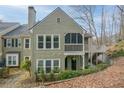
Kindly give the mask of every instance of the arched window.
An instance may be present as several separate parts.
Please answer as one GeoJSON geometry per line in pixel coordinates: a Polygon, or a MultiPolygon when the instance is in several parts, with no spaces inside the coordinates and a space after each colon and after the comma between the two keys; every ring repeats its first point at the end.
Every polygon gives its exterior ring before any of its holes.
{"type": "Polygon", "coordinates": [[[70,33],[66,34],[65,38],[65,42],[66,44],[69,43],[75,43],[73,44],[78,43],[82,43],[82,35],[79,33],[70,33]]]}

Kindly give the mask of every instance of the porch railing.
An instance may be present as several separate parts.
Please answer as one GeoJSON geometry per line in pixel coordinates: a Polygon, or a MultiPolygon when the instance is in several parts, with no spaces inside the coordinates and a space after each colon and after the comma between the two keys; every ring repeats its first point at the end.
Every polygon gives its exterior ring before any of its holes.
{"type": "Polygon", "coordinates": [[[65,47],[65,51],[83,51],[83,45],[81,44],[65,44],[64,47],[65,47]]]}
{"type": "MultiPolygon", "coordinates": [[[[82,44],[65,44],[64,46],[64,50],[67,51],[83,51],[83,46],[82,44]]],[[[89,51],[89,47],[88,44],[85,44],[84,47],[85,45],[84,49],[85,51],[89,51]]]]}

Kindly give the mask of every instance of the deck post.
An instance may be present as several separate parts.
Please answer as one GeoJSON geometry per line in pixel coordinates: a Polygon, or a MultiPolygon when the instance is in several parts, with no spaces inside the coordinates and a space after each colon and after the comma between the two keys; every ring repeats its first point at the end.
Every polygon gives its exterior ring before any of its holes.
{"type": "Polygon", "coordinates": [[[85,46],[84,41],[85,37],[84,39],[84,33],[82,34],[83,40],[83,56],[82,54],[83,60],[83,69],[85,69],[85,46]]]}
{"type": "Polygon", "coordinates": [[[92,52],[90,52],[90,57],[91,67],[93,65],[92,60],[92,52]]]}

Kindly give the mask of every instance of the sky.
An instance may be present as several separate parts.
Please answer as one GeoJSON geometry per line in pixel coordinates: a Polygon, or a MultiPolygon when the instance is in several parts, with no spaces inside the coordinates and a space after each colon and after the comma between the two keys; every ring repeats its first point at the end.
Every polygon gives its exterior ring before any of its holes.
{"type": "MultiPolygon", "coordinates": [[[[8,5],[10,6],[4,5],[0,5],[0,20],[4,22],[19,22],[21,24],[27,24],[28,20],[28,6],[24,6],[8,5]]],[[[36,21],[40,21],[41,20],[45,17],[55,9],[58,7],[59,7],[65,10],[67,12],[65,13],[70,13],[70,16],[74,15],[72,16],[78,15],[78,11],[73,11],[73,10],[70,6],[66,6],[65,4],[65,6],[51,5],[36,5],[38,6],[34,6],[34,7],[36,11],[36,21]]],[[[96,29],[98,30],[98,34],[100,34],[99,31],[100,33],[101,26],[100,28],[101,16],[101,7],[103,6],[97,5],[95,10],[94,13],[94,20],[97,28],[96,29]]],[[[107,14],[112,14],[113,8],[113,6],[105,6],[106,10],[107,10],[106,13],[107,14]]],[[[89,28],[85,28],[86,26],[86,25],[84,26],[82,25],[86,23],[82,23],[84,22],[78,20],[77,23],[79,23],[83,28],[87,30],[89,28]]]]}
{"type": "MultiPolygon", "coordinates": [[[[27,24],[28,14],[28,6],[8,6],[2,5],[4,6],[0,5],[0,19],[1,21],[14,22],[19,22],[21,24],[27,24]]],[[[36,11],[37,11],[36,15],[37,19],[36,18],[37,21],[42,19],[55,9],[57,6],[34,6],[36,11]]]]}
{"type": "MultiPolygon", "coordinates": [[[[22,24],[27,24],[28,14],[27,15],[28,11],[28,6],[15,6],[17,5],[10,6],[0,5],[0,20],[10,22],[18,22],[22,24]]],[[[36,11],[37,11],[36,16],[37,20],[36,18],[37,21],[42,19],[55,9],[57,7],[63,7],[67,8],[67,6],[59,6],[55,5],[57,6],[53,5],[55,6],[50,5],[52,6],[48,5],[44,5],[40,6],[34,6],[36,11]]],[[[95,12],[96,17],[98,18],[100,13],[101,13],[100,7],[102,6],[97,6],[97,8],[95,12]]]]}

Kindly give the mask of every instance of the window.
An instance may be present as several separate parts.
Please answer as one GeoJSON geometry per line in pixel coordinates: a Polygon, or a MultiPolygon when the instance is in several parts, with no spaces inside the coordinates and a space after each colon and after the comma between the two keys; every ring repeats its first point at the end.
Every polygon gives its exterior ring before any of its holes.
{"type": "Polygon", "coordinates": [[[25,44],[24,43],[25,47],[26,48],[30,48],[30,39],[28,38],[23,39],[25,40],[24,42],[25,44]]]}
{"type": "Polygon", "coordinates": [[[18,46],[21,46],[21,39],[18,39],[18,46]]]}
{"type": "Polygon", "coordinates": [[[82,37],[78,32],[77,36],[78,34],[77,38],[78,36],[78,43],[82,43],[82,37]]]}
{"type": "Polygon", "coordinates": [[[4,47],[6,47],[7,40],[5,38],[4,41],[4,47]]]}
{"type": "Polygon", "coordinates": [[[8,56],[8,65],[11,65],[12,63],[12,57],[10,56],[8,56]]]}
{"type": "Polygon", "coordinates": [[[18,66],[19,65],[18,61],[19,62],[18,58],[18,54],[6,54],[6,66],[18,66]]]}
{"type": "Polygon", "coordinates": [[[21,45],[21,39],[13,38],[11,39],[4,39],[4,47],[17,47],[21,45]]]}
{"type": "Polygon", "coordinates": [[[12,47],[14,47],[14,39],[12,39],[12,47]]]}
{"type": "Polygon", "coordinates": [[[46,48],[51,48],[51,36],[46,36],[46,48]]]}
{"type": "Polygon", "coordinates": [[[71,36],[71,43],[76,43],[76,33],[72,33],[71,36]]]}
{"type": "Polygon", "coordinates": [[[44,46],[44,37],[42,36],[38,36],[38,48],[43,48],[44,46]]]}
{"type": "Polygon", "coordinates": [[[47,60],[44,59],[36,61],[39,62],[37,64],[37,68],[38,74],[42,68],[45,72],[45,73],[49,73],[54,70],[54,73],[58,73],[58,71],[60,67],[60,60],[56,59],[45,59],[47,60]]]}
{"type": "Polygon", "coordinates": [[[36,41],[37,45],[37,49],[59,49],[60,45],[60,39],[59,35],[38,35],[37,38],[37,43],[36,41]]]}
{"type": "Polygon", "coordinates": [[[18,39],[15,39],[15,47],[18,47],[18,39]]]}
{"type": "Polygon", "coordinates": [[[59,48],[59,37],[60,36],[56,35],[54,37],[54,42],[53,47],[55,48],[59,48]]]}
{"type": "Polygon", "coordinates": [[[70,38],[71,40],[70,36],[70,33],[68,33],[65,37],[65,43],[70,43],[70,38]]]}
{"type": "Polygon", "coordinates": [[[57,73],[59,69],[59,60],[53,60],[53,69],[55,73],[57,73]]]}
{"type": "Polygon", "coordinates": [[[13,56],[13,65],[16,65],[16,56],[13,56]]]}
{"type": "Polygon", "coordinates": [[[7,39],[7,47],[11,47],[11,39],[7,39]]]}
{"type": "Polygon", "coordinates": [[[78,43],[78,44],[81,43],[82,43],[82,35],[79,33],[68,33],[67,35],[66,33],[65,40],[66,45],[68,42],[68,44],[71,43],[75,44],[78,43]]]}
{"type": "Polygon", "coordinates": [[[57,18],[57,23],[60,23],[60,18],[57,18]]]}
{"type": "Polygon", "coordinates": [[[50,73],[52,69],[50,68],[52,67],[51,64],[51,60],[46,60],[45,65],[45,69],[46,73],[50,73]]]}
{"type": "Polygon", "coordinates": [[[44,61],[43,60],[39,60],[38,63],[38,67],[37,70],[39,74],[41,70],[44,70],[44,61]]]}

